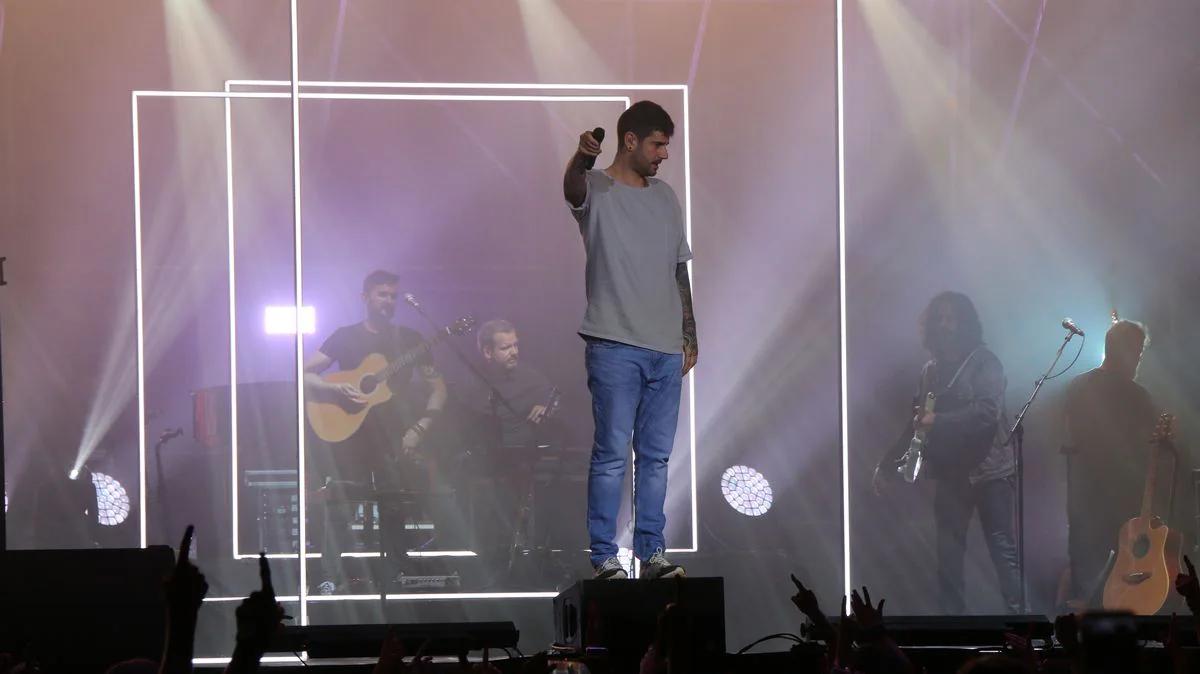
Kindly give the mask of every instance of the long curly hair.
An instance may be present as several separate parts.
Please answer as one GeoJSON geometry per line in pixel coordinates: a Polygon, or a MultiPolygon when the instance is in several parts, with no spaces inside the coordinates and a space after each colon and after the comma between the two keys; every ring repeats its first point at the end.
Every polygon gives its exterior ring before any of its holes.
{"type": "Polygon", "coordinates": [[[919,318],[922,345],[928,350],[932,352],[934,346],[933,341],[934,328],[937,320],[937,308],[944,303],[950,303],[954,310],[957,321],[957,334],[962,348],[973,348],[984,343],[982,325],[977,311],[972,301],[964,294],[952,291],[945,291],[935,296],[929,303],[919,318]]]}

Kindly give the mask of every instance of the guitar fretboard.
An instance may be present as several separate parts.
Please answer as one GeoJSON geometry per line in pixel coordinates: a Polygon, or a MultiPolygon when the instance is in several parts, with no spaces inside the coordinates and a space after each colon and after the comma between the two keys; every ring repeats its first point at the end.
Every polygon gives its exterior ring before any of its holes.
{"type": "Polygon", "coordinates": [[[428,339],[388,364],[385,368],[373,373],[373,377],[378,381],[386,380],[404,368],[409,366],[419,358],[427,353],[439,342],[449,334],[448,329],[443,328],[434,336],[428,339]]]}

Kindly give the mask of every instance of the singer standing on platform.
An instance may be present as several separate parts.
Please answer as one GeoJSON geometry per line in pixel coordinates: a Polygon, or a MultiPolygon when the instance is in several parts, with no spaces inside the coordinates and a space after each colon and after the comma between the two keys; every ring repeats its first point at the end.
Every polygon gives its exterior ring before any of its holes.
{"type": "Polygon", "coordinates": [[[643,579],[682,577],[684,569],[664,558],[665,503],[669,460],[676,434],[683,376],[695,365],[698,352],[687,261],[692,259],[680,202],[670,185],[654,176],[665,159],[675,126],[665,109],[650,101],[639,101],[618,118],[616,156],[607,170],[592,169],[604,133],[584,132],[564,175],[564,195],[581,231],[586,253],[585,277],[587,308],[579,333],[585,341],[585,360],[592,399],[595,431],[588,482],[588,523],[592,564],[597,579],[620,579],[628,577],[618,560],[615,539],[628,450],[632,439],[636,471],[634,553],[641,562],[643,579]]]}
{"type": "Polygon", "coordinates": [[[898,477],[895,464],[907,448],[915,428],[928,428],[924,454],[927,465],[925,473],[935,480],[934,513],[936,531],[937,579],[941,610],[951,616],[965,613],[964,568],[967,535],[972,517],[977,512],[1008,613],[1023,613],[1015,527],[1015,459],[1007,440],[1006,379],[999,358],[984,345],[982,325],[972,301],[962,293],[944,292],[934,297],[920,318],[922,342],[933,358],[923,367],[916,401],[923,401],[930,391],[936,395],[934,412],[926,414],[923,406],[875,471],[875,490],[898,477]]]}

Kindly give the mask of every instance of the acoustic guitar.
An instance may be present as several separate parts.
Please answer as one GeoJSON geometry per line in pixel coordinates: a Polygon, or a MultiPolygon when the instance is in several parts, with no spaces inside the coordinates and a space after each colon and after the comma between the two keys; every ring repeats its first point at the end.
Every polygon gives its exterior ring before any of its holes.
{"type": "Polygon", "coordinates": [[[1119,534],[1117,558],[1104,586],[1103,605],[1106,610],[1124,610],[1139,615],[1153,615],[1160,611],[1171,594],[1175,577],[1180,573],[1182,538],[1180,532],[1170,530],[1162,520],[1153,514],[1153,500],[1157,477],[1158,455],[1165,449],[1174,454],[1171,440],[1175,419],[1173,415],[1164,413],[1159,417],[1151,442],[1149,461],[1140,515],[1123,524],[1119,534]]]}
{"type": "Polygon", "coordinates": [[[451,336],[460,336],[471,330],[475,324],[475,318],[468,316],[457,320],[452,324],[441,329],[434,335],[390,362],[380,354],[370,354],[354,369],[334,372],[322,377],[323,382],[338,384],[348,383],[356,386],[362,393],[366,403],[357,404],[344,399],[332,400],[306,400],[306,415],[316,435],[324,441],[332,443],[341,442],[352,436],[362,425],[369,411],[374,407],[391,399],[393,395],[388,383],[388,379],[423,356],[439,342],[451,336]]]}

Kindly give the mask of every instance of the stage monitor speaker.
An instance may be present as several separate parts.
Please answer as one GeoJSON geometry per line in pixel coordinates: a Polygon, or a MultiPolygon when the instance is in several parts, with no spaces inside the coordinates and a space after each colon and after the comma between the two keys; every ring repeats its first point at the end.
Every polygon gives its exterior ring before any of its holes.
{"type": "Polygon", "coordinates": [[[655,639],[659,616],[668,604],[676,604],[684,621],[683,627],[695,652],[691,654],[698,661],[718,662],[725,654],[725,622],[722,578],[683,578],[659,580],[587,580],[578,582],[557,596],[554,602],[556,637],[559,644],[579,653],[603,651],[618,661],[638,661],[655,639]]]}
{"type": "Polygon", "coordinates": [[[165,608],[163,586],[174,565],[174,552],[164,545],[144,549],[18,550],[0,554],[0,645],[0,651],[35,659],[50,671],[98,672],[121,660],[136,658],[160,659],[165,639],[165,608]]]}

